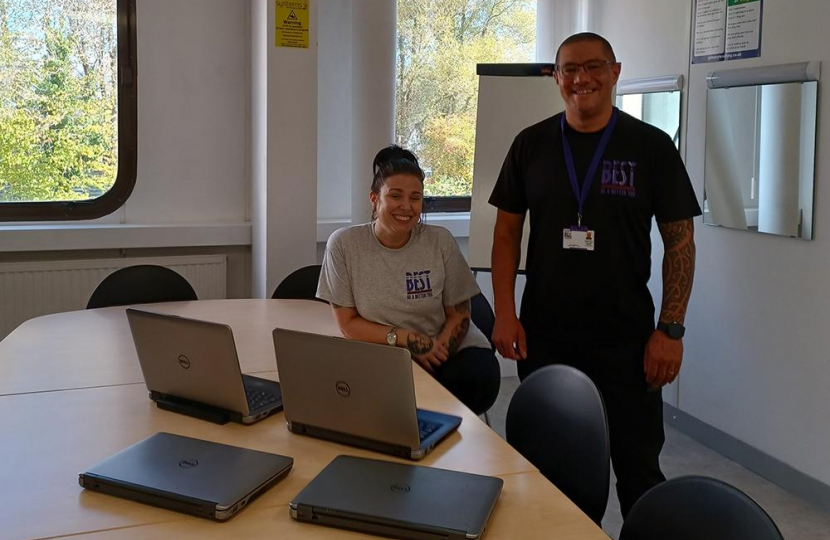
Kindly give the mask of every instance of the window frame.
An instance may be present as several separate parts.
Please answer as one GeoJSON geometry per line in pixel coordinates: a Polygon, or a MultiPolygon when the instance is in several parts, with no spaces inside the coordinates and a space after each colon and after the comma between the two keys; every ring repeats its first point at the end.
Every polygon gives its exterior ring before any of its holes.
{"type": "Polygon", "coordinates": [[[138,80],[136,26],[136,0],[117,0],[117,8],[118,90],[118,164],[116,177],[112,188],[98,198],[79,201],[60,201],[0,203],[0,221],[43,221],[88,220],[111,214],[123,205],[134,189],[137,173],[137,84],[138,80]]]}
{"type": "Polygon", "coordinates": [[[462,212],[470,212],[472,196],[424,196],[423,213],[428,214],[439,213],[462,212]]]}

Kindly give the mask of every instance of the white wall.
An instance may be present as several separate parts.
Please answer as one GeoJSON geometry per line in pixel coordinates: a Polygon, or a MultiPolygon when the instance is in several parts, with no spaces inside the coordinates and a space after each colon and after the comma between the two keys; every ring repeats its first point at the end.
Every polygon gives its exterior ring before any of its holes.
{"type": "Polygon", "coordinates": [[[248,2],[236,0],[199,0],[198,5],[186,0],[142,0],[137,3],[139,127],[138,132],[138,174],[135,189],[122,210],[125,223],[240,222],[247,221],[249,215],[250,179],[248,140],[250,82],[248,2]]]}
{"type": "MultiPolygon", "coordinates": [[[[698,256],[695,283],[687,319],[686,355],[679,385],[678,405],[682,410],[825,483],[830,483],[830,432],[826,428],[830,405],[825,398],[830,382],[830,365],[825,358],[830,346],[830,291],[824,269],[830,266],[830,221],[822,218],[830,212],[830,190],[823,190],[821,178],[830,172],[830,110],[819,111],[816,169],[817,183],[815,241],[809,242],[705,226],[696,219],[698,256]]],[[[691,3],[681,0],[630,0],[624,3],[607,0],[602,4],[599,31],[611,40],[623,65],[623,78],[688,73],[683,135],[686,163],[698,197],[702,199],[705,137],[706,75],[713,70],[812,60],[830,61],[830,43],[826,39],[826,23],[830,18],[830,4],[823,0],[765,0],[762,58],[688,66],[691,3]]],[[[653,290],[659,289],[659,260],[662,253],[656,241],[653,290]]],[[[819,102],[830,100],[830,86],[822,81],[819,90],[819,102]]]]}
{"type": "MultiPolygon", "coordinates": [[[[352,46],[352,0],[321,1],[319,3],[318,82],[319,113],[318,118],[318,170],[317,213],[318,219],[345,222],[351,220],[351,176],[352,172],[351,145],[352,62],[351,58],[352,46]]],[[[370,179],[367,179],[366,190],[368,194],[370,179]]],[[[370,163],[365,168],[370,171],[370,163]]]]}
{"type": "MultiPolygon", "coordinates": [[[[681,407],[692,415],[776,457],[815,478],[830,484],[830,460],[826,451],[830,444],[830,433],[826,428],[830,407],[825,397],[830,380],[830,365],[826,360],[830,337],[826,329],[830,314],[830,291],[823,271],[830,263],[830,221],[822,218],[830,211],[830,191],[822,190],[822,179],[830,170],[830,110],[819,111],[816,168],[816,212],[815,241],[809,242],[707,227],[698,231],[699,267],[690,326],[694,327],[694,363],[681,382],[681,407]]],[[[821,0],[766,0],[761,59],[725,62],[722,67],[748,67],[808,60],[830,61],[830,43],[826,39],[826,23],[830,18],[830,4],[821,0]]],[[[687,165],[697,184],[702,180],[704,129],[702,114],[689,114],[687,165]]],[[[689,101],[692,111],[702,111],[705,106],[704,78],[713,66],[697,65],[691,67],[689,101]]],[[[828,102],[830,87],[824,80],[819,86],[819,102],[828,102]]]]}

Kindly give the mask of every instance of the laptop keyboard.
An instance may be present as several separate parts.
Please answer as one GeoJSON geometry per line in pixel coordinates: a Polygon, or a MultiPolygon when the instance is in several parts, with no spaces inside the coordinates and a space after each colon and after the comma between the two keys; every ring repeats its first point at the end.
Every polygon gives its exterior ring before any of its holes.
{"type": "Polygon", "coordinates": [[[424,440],[440,428],[443,424],[435,422],[426,421],[419,418],[418,421],[420,439],[423,441],[424,440]]]}
{"type": "Polygon", "coordinates": [[[245,388],[249,409],[254,410],[264,407],[277,401],[279,399],[273,392],[256,389],[251,389],[245,388]]]}

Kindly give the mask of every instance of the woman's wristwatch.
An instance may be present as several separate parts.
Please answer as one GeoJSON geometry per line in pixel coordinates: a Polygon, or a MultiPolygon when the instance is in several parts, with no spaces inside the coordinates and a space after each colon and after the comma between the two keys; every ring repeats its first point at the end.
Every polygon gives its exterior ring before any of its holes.
{"type": "Polygon", "coordinates": [[[396,346],[397,340],[397,333],[398,327],[392,326],[386,336],[386,341],[388,345],[392,346],[396,346]]]}

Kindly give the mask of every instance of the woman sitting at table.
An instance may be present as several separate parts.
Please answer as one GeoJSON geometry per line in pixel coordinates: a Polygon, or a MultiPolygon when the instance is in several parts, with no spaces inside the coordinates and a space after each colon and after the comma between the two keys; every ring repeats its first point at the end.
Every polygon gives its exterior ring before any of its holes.
{"type": "Polygon", "coordinates": [[[444,228],[421,223],[424,174],[414,154],[397,146],[390,146],[377,153],[373,165],[374,176],[369,196],[373,206],[373,220],[369,223],[340,229],[329,237],[316,296],[330,302],[339,328],[346,338],[407,348],[414,360],[468,407],[478,414],[485,412],[497,398],[500,381],[499,365],[487,339],[470,321],[470,299],[480,292],[475,280],[451,233],[444,228]]]}

